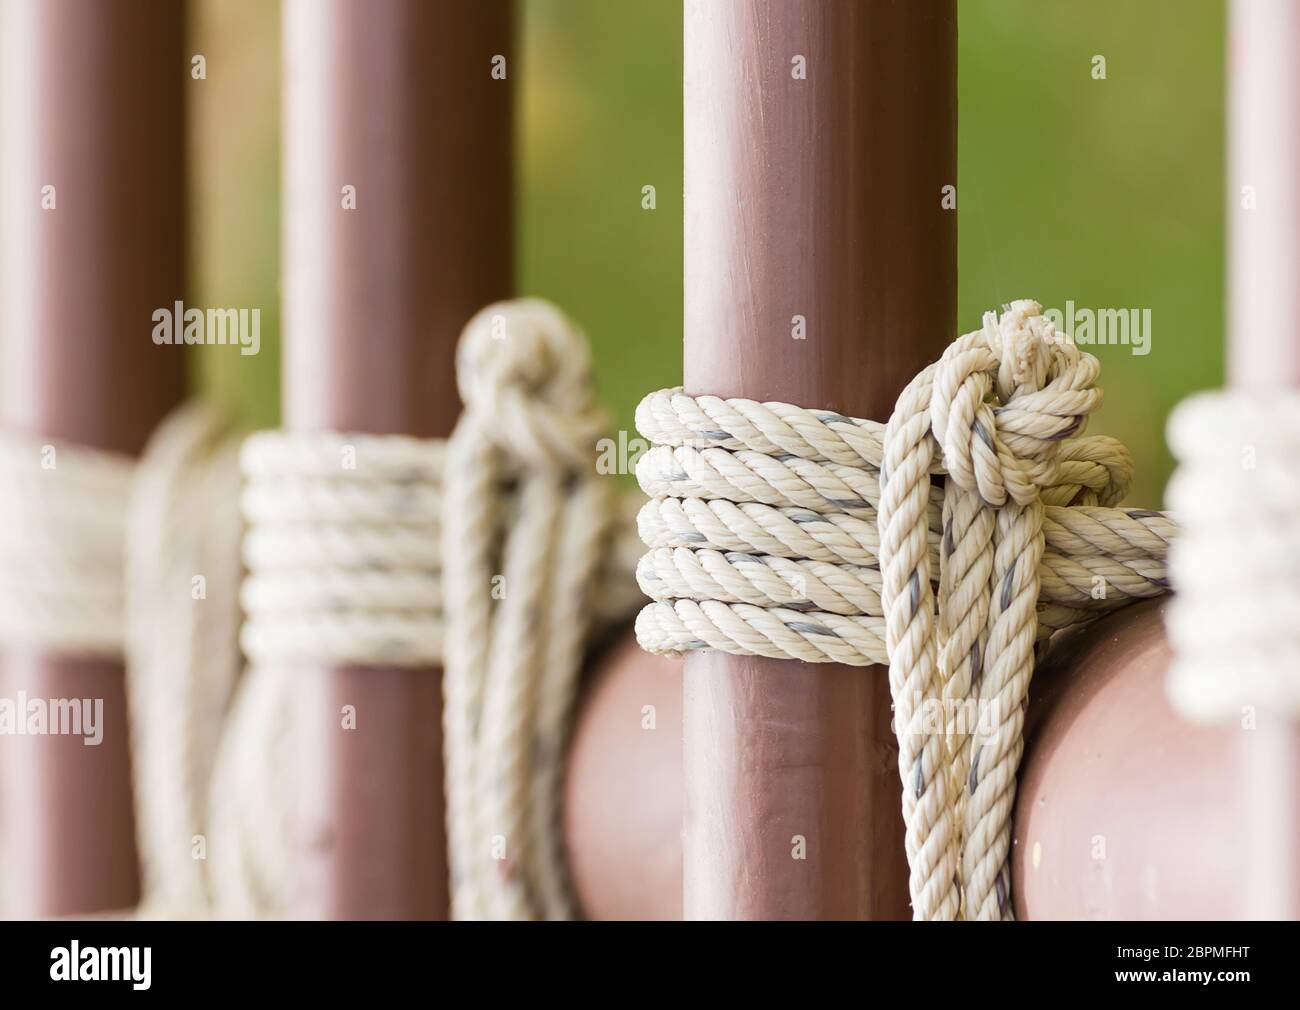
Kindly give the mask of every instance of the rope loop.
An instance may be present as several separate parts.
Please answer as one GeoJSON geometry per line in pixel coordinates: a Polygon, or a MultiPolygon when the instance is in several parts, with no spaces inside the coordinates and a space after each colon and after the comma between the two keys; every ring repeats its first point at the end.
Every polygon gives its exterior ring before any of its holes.
{"type": "Polygon", "coordinates": [[[1043,489],[1055,484],[1062,440],[1082,433],[1086,416],[1100,406],[1102,395],[1093,385],[1099,374],[1097,359],[1057,332],[1036,301],[1014,301],[999,318],[993,311],[984,314],[982,328],[953,342],[933,370],[924,371],[899,401],[901,411],[914,400],[924,403],[928,392],[930,425],[950,475],[961,488],[976,493],[991,507],[1000,507],[1010,498],[1023,506],[1038,498],[1043,489]]]}
{"type": "Polygon", "coordinates": [[[521,466],[588,466],[596,443],[605,428],[605,417],[595,401],[590,375],[590,356],[585,334],[552,304],[537,298],[490,304],[471,319],[465,330],[457,351],[458,386],[468,414],[475,416],[477,436],[485,438],[521,466]]]}

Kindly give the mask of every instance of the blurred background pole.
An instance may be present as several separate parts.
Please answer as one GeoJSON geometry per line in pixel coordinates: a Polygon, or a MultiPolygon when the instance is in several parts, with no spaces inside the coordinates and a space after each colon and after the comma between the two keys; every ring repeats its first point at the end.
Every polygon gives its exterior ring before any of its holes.
{"type": "MultiPolygon", "coordinates": [[[[943,187],[956,185],[956,4],[947,0],[919,5],[875,0],[686,0],[684,21],[685,255],[685,387],[689,393],[783,401],[886,421],[905,382],[939,354],[956,332],[956,211],[942,208],[943,187]]],[[[687,919],[901,918],[909,914],[897,764],[886,670],[696,653],[686,659],[684,674],[684,914],[687,919]]]]}
{"type": "MultiPolygon", "coordinates": [[[[1228,28],[1229,162],[1227,205],[1229,242],[1228,339],[1228,384],[1235,389],[1263,392],[1300,389],[1300,150],[1300,6],[1288,0],[1232,0],[1228,28]]],[[[1241,861],[1248,874],[1244,918],[1300,919],[1300,727],[1280,713],[1260,711],[1253,731],[1239,732],[1244,815],[1249,827],[1250,850],[1241,861]]]]}
{"type": "MultiPolygon", "coordinates": [[[[184,5],[170,0],[4,0],[0,7],[0,62],[3,120],[0,130],[2,257],[0,273],[0,424],[33,435],[127,454],[139,453],[150,431],[185,392],[185,358],[181,349],[152,343],[152,312],[185,296],[184,89],[189,73],[184,50],[184,5]]],[[[6,911],[18,917],[51,916],[129,907],[138,897],[123,671],[119,663],[65,659],[4,645],[4,696],[103,699],[103,742],[88,748],[77,735],[0,738],[6,911]]]]}
{"type": "MultiPolygon", "coordinates": [[[[286,0],[283,7],[283,243],[284,309],[283,422],[286,429],[448,436],[459,411],[454,374],[454,348],[462,327],[477,309],[512,292],[512,152],[513,10],[508,0],[456,4],[408,0],[286,0]]],[[[441,752],[441,688],[438,670],[346,668],[302,670],[298,716],[308,775],[302,794],[302,914],[331,918],[442,918],[449,912],[441,752]],[[356,729],[342,729],[342,709],[355,706],[356,729]]]]}

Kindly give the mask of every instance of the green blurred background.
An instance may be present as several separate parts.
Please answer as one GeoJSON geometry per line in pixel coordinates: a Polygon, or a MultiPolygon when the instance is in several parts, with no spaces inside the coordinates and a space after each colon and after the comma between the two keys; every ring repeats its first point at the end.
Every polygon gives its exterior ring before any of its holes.
{"type": "MultiPolygon", "coordinates": [[[[1222,380],[1224,15],[1222,0],[961,0],[959,53],[959,325],[975,327],[983,310],[1018,297],[1034,297],[1046,305],[1151,309],[1151,353],[1139,357],[1123,346],[1092,347],[1102,362],[1107,404],[1089,430],[1117,435],[1132,448],[1139,469],[1131,500],[1154,505],[1169,473],[1163,422],[1178,398],[1222,380]],[[1106,57],[1106,80],[1091,75],[1095,55],[1106,57]]],[[[679,382],[682,273],[681,9],[678,0],[519,0],[522,17],[518,152],[520,292],[553,299],[585,325],[593,343],[598,385],[620,428],[631,429],[635,402],[650,389],[679,382]],[[657,186],[657,210],[641,210],[641,186],[657,186]]],[[[196,88],[191,159],[197,209],[192,256],[199,304],[262,306],[263,352],[256,356],[198,355],[201,385],[252,425],[278,422],[279,274],[279,5],[262,0],[196,0],[191,47],[208,58],[208,79],[196,88]]]]}

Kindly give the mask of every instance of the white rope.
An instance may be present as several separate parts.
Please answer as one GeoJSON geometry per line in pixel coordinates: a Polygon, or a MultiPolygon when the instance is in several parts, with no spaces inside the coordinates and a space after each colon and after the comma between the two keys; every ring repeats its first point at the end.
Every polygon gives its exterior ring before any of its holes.
{"type": "Polygon", "coordinates": [[[0,639],[66,657],[120,658],[123,641],[123,532],[133,464],[128,457],[6,431],[0,437],[0,551],[0,639]]]}
{"type": "Polygon", "coordinates": [[[1033,302],[1018,302],[954,344],[903,391],[889,425],[784,404],[687,396],[677,389],[650,394],[637,410],[638,429],[658,444],[638,464],[638,480],[652,499],[638,518],[649,552],[638,567],[638,582],[653,601],[637,618],[638,639],[651,652],[674,654],[705,647],[735,654],[864,665],[890,662],[914,911],[918,918],[1009,918],[1009,818],[1021,748],[1023,708],[1036,645],[1051,634],[1137,599],[1167,592],[1165,555],[1175,527],[1169,517],[1149,510],[1112,508],[1127,491],[1132,459],[1114,438],[1080,438],[1086,416],[1100,404],[1096,361],[1055,331],[1033,302]],[[965,727],[952,715],[973,701],[995,714],[992,726],[965,727]]]}
{"type": "Polygon", "coordinates": [[[152,437],[136,467],[126,528],[126,665],[138,849],[141,860],[144,914],[175,916],[206,915],[211,903],[207,860],[220,855],[223,842],[209,833],[207,796],[223,721],[242,665],[236,637],[240,618],[236,592],[239,582],[238,543],[243,528],[235,505],[238,493],[237,443],[216,413],[199,406],[185,406],[166,419],[152,437]]]}
{"type": "MultiPolygon", "coordinates": [[[[8,430],[0,432],[0,606],[0,641],[70,658],[109,659],[120,658],[123,636],[122,606],[123,556],[122,538],[133,463],[128,457],[8,430]]],[[[4,839],[0,836],[0,859],[4,859],[4,839]]]]}
{"type": "Polygon", "coordinates": [[[207,823],[207,792],[224,714],[239,669],[237,588],[239,576],[236,446],[211,411],[186,405],[164,421],[137,462],[117,455],[7,434],[0,442],[0,464],[13,479],[0,486],[0,552],[5,557],[0,635],[6,641],[22,641],[58,655],[122,659],[125,665],[137,829],[144,892],[141,907],[121,914],[142,917],[207,915],[210,905],[209,857],[220,857],[223,848],[207,823]]]}
{"type": "Polygon", "coordinates": [[[226,841],[211,866],[218,914],[242,917],[282,916],[292,908],[293,801],[298,757],[287,749],[292,669],[304,664],[423,667],[442,662],[446,626],[445,710],[449,841],[455,911],[464,917],[567,918],[573,910],[564,868],[558,809],[569,709],[590,631],[635,609],[635,539],[625,503],[592,467],[600,416],[590,402],[584,345],[556,310],[535,301],[490,307],[468,326],[460,347],[459,370],[466,415],[450,443],[400,436],[258,433],[243,448],[246,577],[241,595],[247,618],[241,639],[252,664],[230,713],[211,792],[213,833],[226,841]],[[491,851],[499,835],[505,848],[500,860],[491,851]]]}
{"type": "Polygon", "coordinates": [[[287,679],[274,667],[254,668],[240,676],[239,542],[243,528],[239,507],[239,444],[210,410],[187,406],[162,423],[136,467],[127,532],[127,677],[138,824],[144,895],[137,916],[267,918],[287,914],[293,897],[293,806],[297,763],[288,748],[290,711],[287,679]]]}
{"type": "Polygon", "coordinates": [[[255,665],[319,663],[415,668],[437,664],[442,652],[442,602],[440,598],[439,531],[444,445],[437,440],[355,434],[262,432],[247,438],[240,458],[246,481],[242,508],[250,526],[243,552],[249,572],[241,596],[248,618],[241,638],[246,653],[255,665]]]}
{"type": "Polygon", "coordinates": [[[1253,709],[1300,717],[1300,511],[1300,399],[1290,393],[1223,392],[1200,394],[1182,403],[1171,417],[1167,435],[1179,466],[1167,489],[1168,500],[1179,516],[1182,531],[1169,562],[1178,592],[1167,611],[1166,624],[1175,656],[1168,677],[1168,693],[1175,707],[1187,717],[1201,722],[1245,719],[1253,709]]]}
{"type": "Polygon", "coordinates": [[[240,594],[246,618],[240,639],[250,664],[226,721],[209,799],[215,851],[211,866],[215,914],[236,918],[272,918],[291,914],[296,899],[294,860],[298,844],[294,809],[301,759],[293,747],[293,683],[301,666],[313,664],[419,668],[438,664],[442,649],[442,611],[439,537],[444,443],[404,436],[267,431],[246,438],[239,456],[245,482],[240,500],[248,528],[242,546],[247,573],[240,594]]]}
{"type": "Polygon", "coordinates": [[[460,383],[468,410],[451,444],[453,481],[443,489],[449,446],[440,440],[354,434],[262,432],[236,448],[213,413],[185,407],[162,424],[139,461],[9,434],[0,439],[0,465],[10,477],[0,494],[0,635],[70,655],[126,656],[144,900],[131,916],[276,918],[292,911],[299,756],[290,750],[292,672],[303,664],[426,667],[443,660],[444,606],[459,620],[448,657],[446,706],[449,818],[457,911],[467,917],[566,918],[573,914],[560,834],[559,795],[569,716],[584,651],[594,632],[628,616],[640,601],[631,575],[638,551],[628,499],[593,467],[604,416],[593,405],[584,338],[552,306],[525,300],[488,308],[468,327],[460,349],[460,383]],[[248,571],[239,594],[241,515],[249,523],[241,552],[248,571]],[[443,588],[443,545],[459,572],[443,588]],[[252,665],[240,678],[240,641],[252,665]]]}
{"type": "Polygon", "coordinates": [[[252,663],[229,717],[212,789],[211,821],[225,844],[211,866],[219,914],[243,917],[282,916],[292,908],[292,810],[297,760],[286,743],[292,669],[304,664],[424,667],[442,662],[446,627],[445,711],[449,841],[455,911],[464,917],[563,918],[573,914],[563,859],[558,806],[569,709],[590,631],[635,609],[635,540],[625,503],[593,469],[600,414],[590,402],[584,345],[555,309],[538,302],[515,302],[486,309],[466,329],[458,357],[465,416],[451,441],[351,434],[263,432],[247,439],[240,457],[246,481],[241,501],[246,519],[243,646],[252,663]],[[499,860],[492,851],[498,835],[505,849],[499,860]]]}
{"type": "Polygon", "coordinates": [[[222,918],[247,919],[277,918],[292,914],[296,881],[293,864],[296,847],[294,800],[298,786],[298,756],[292,748],[293,678],[289,672],[276,666],[250,667],[242,678],[227,716],[216,758],[208,799],[208,815],[212,840],[209,870],[212,894],[212,915],[222,918]]]}
{"type": "Polygon", "coordinates": [[[605,419],[592,400],[586,339],[556,308],[538,300],[524,300],[487,307],[468,324],[458,352],[458,378],[465,411],[449,443],[444,534],[447,628],[444,684],[449,846],[454,916],[463,919],[562,919],[573,915],[560,839],[559,795],[566,727],[587,640],[597,621],[612,548],[618,541],[620,503],[610,480],[597,477],[594,462],[605,419]]]}

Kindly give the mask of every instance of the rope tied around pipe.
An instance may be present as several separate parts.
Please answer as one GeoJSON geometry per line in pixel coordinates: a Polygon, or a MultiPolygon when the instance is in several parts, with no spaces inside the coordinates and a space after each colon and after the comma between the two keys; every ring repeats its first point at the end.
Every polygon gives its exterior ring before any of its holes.
{"type": "Polygon", "coordinates": [[[120,659],[124,640],[123,601],[124,532],[135,462],[130,457],[10,431],[0,433],[0,468],[6,476],[0,491],[0,578],[0,639],[71,658],[120,659]]]}
{"type": "Polygon", "coordinates": [[[257,432],[243,443],[243,513],[249,524],[242,553],[249,572],[240,595],[247,615],[241,639],[252,665],[231,713],[213,786],[214,821],[231,844],[218,868],[225,915],[283,915],[292,905],[292,801],[300,758],[285,746],[283,728],[292,721],[289,674],[304,663],[413,668],[443,665],[447,811],[454,915],[459,918],[567,918],[573,914],[560,837],[559,786],[576,681],[592,634],[635,610],[633,529],[621,494],[596,475],[592,460],[604,419],[592,396],[585,338],[556,308],[536,300],[491,305],[468,323],[457,350],[458,385],[466,408],[451,440],[340,433],[257,432]]]}
{"type": "Polygon", "coordinates": [[[631,576],[638,552],[628,497],[594,468],[605,417],[593,398],[585,336],[554,307],[536,300],[491,305],[471,321],[458,348],[458,377],[466,411],[451,441],[348,433],[258,432],[240,443],[209,410],[187,405],[162,424],[138,463],[106,454],[6,435],[0,446],[16,475],[0,504],[14,518],[8,552],[53,583],[35,597],[20,580],[0,583],[14,599],[5,613],[26,616],[6,633],[62,653],[125,656],[145,896],[136,916],[278,917],[294,908],[297,837],[294,806],[303,760],[292,744],[293,676],[304,664],[423,667],[445,662],[448,818],[455,912],[461,918],[567,918],[576,913],[565,870],[558,805],[570,710],[587,647],[634,611],[640,601],[631,576]],[[71,609],[89,585],[99,606],[71,609]],[[241,542],[247,574],[239,592],[241,542]],[[250,667],[240,675],[241,642],[250,667]]]}
{"type": "Polygon", "coordinates": [[[1258,716],[1300,717],[1300,642],[1295,617],[1300,611],[1300,587],[1295,576],[1300,564],[1300,481],[1300,400],[1291,392],[1221,391],[1196,394],[1177,406],[1168,424],[1168,441],[1178,464],[1166,494],[1179,516],[1181,533],[1169,557],[1178,592],[1167,611],[1166,625],[1174,655],[1166,681],[1170,702],[1185,718],[1200,723],[1235,721],[1253,727],[1258,716]]]}
{"type": "Polygon", "coordinates": [[[188,916],[207,912],[217,886],[211,871],[222,851],[208,804],[208,790],[229,701],[239,673],[237,584],[239,578],[238,543],[242,527],[235,503],[238,494],[237,443],[215,412],[187,403],[166,417],[138,459],[8,432],[0,437],[0,453],[11,480],[0,486],[3,567],[0,639],[23,642],[52,655],[122,661],[125,667],[137,834],[144,891],[136,914],[188,916]]]}
{"type": "Polygon", "coordinates": [[[638,480],[651,499],[638,518],[648,551],[638,568],[638,583],[652,601],[637,618],[638,639],[651,652],[674,654],[707,647],[736,654],[860,665],[889,663],[914,914],[923,919],[1011,918],[1007,851],[1026,695],[1037,642],[1133,600],[1167,592],[1166,552],[1175,525],[1161,512],[1113,508],[1127,490],[1132,464],[1126,449],[1113,438],[1082,436],[1087,416],[1099,406],[1098,363],[1055,330],[1036,302],[1018,301],[956,341],[902,391],[888,425],[784,404],[687,396],[676,389],[649,395],[637,410],[637,428],[657,444],[638,464],[638,480]],[[972,701],[980,719],[969,726],[972,701]]]}

